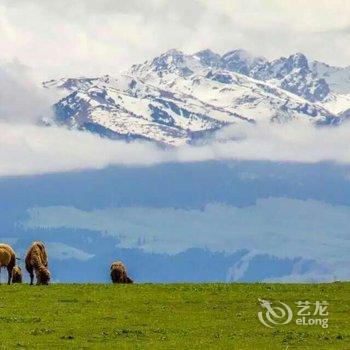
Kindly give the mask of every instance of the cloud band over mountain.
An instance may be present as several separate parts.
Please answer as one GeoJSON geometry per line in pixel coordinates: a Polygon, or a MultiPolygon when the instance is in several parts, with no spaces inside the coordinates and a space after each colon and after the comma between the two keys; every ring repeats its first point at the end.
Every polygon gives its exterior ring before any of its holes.
{"type": "Polygon", "coordinates": [[[283,126],[232,128],[224,129],[205,145],[197,146],[184,146],[168,150],[164,150],[149,142],[136,141],[129,143],[122,141],[113,141],[83,132],[51,127],[41,127],[29,125],[17,125],[1,122],[0,127],[0,176],[28,175],[89,169],[98,169],[112,165],[137,166],[150,166],[164,162],[194,162],[212,160],[262,160],[312,163],[324,161],[331,161],[350,164],[350,151],[348,147],[348,137],[350,130],[350,125],[345,124],[342,128],[327,128],[317,129],[296,124],[283,126]]]}

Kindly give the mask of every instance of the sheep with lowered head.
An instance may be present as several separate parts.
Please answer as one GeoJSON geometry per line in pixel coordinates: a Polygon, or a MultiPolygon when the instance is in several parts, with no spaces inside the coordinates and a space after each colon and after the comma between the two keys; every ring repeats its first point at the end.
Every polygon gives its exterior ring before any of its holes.
{"type": "Polygon", "coordinates": [[[12,283],[22,283],[22,271],[20,267],[19,266],[15,266],[12,271],[12,283]]]}
{"type": "Polygon", "coordinates": [[[128,284],[129,283],[133,283],[133,281],[129,276],[128,278],[127,272],[125,266],[121,261],[116,261],[118,262],[113,262],[110,268],[110,275],[113,283],[124,283],[128,284]]]}
{"type": "Polygon", "coordinates": [[[50,278],[50,273],[48,269],[48,260],[46,250],[43,242],[37,241],[32,244],[27,253],[25,261],[27,271],[30,275],[30,285],[33,285],[34,273],[36,277],[38,285],[45,285],[49,284],[50,278]]]}

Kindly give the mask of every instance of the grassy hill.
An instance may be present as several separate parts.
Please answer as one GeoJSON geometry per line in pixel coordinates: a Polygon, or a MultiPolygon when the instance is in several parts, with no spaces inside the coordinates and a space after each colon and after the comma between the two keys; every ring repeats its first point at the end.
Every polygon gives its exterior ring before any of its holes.
{"type": "Polygon", "coordinates": [[[166,285],[71,285],[55,284],[47,287],[22,285],[0,286],[0,349],[24,348],[55,349],[193,349],[350,349],[350,283],[334,283],[313,285],[269,284],[188,284],[166,285]],[[329,326],[326,330],[318,326],[298,326],[293,322],[268,328],[259,322],[257,313],[262,310],[257,298],[275,301],[283,301],[295,309],[294,303],[299,300],[320,301],[325,300],[329,302],[329,326]]]}

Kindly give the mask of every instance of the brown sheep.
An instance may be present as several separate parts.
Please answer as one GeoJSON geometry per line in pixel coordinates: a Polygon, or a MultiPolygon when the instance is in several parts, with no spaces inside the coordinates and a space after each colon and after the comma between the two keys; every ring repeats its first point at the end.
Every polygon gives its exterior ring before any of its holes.
{"type": "Polygon", "coordinates": [[[12,283],[22,283],[22,271],[20,267],[19,266],[15,266],[12,271],[12,283]]]}
{"type": "Polygon", "coordinates": [[[13,269],[16,264],[16,258],[15,253],[11,246],[10,246],[6,244],[0,244],[0,270],[1,272],[1,268],[6,267],[8,272],[8,284],[12,283],[11,282],[12,272],[13,269]]]}
{"type": "Polygon", "coordinates": [[[116,261],[118,262],[113,262],[110,269],[110,275],[113,283],[133,283],[133,280],[127,276],[127,272],[125,266],[121,261],[116,261]]]}
{"type": "Polygon", "coordinates": [[[45,247],[43,243],[37,241],[32,244],[27,253],[25,261],[27,271],[30,275],[30,285],[33,285],[34,273],[35,273],[38,285],[45,285],[49,284],[50,278],[50,273],[48,269],[48,260],[46,251],[45,247]]]}

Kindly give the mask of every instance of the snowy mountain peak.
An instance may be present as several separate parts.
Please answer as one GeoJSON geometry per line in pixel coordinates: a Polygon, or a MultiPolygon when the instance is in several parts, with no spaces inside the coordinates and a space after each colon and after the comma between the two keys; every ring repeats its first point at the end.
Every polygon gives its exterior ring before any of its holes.
{"type": "Polygon", "coordinates": [[[185,55],[182,51],[174,49],[171,49],[164,53],[158,57],[154,58],[152,62],[153,65],[157,66],[158,63],[162,63],[156,68],[160,69],[163,69],[163,64],[166,65],[176,65],[178,66],[183,64],[185,59],[185,55]]]}
{"type": "Polygon", "coordinates": [[[263,57],[258,57],[253,55],[246,51],[241,49],[237,49],[229,52],[223,55],[222,58],[223,65],[226,69],[240,73],[246,75],[250,75],[250,72],[255,70],[262,65],[266,64],[267,60],[263,57]]]}
{"type": "Polygon", "coordinates": [[[289,56],[288,60],[291,60],[293,65],[293,67],[301,68],[305,68],[309,69],[307,57],[303,54],[299,52],[289,56]]]}
{"type": "Polygon", "coordinates": [[[222,57],[222,59],[225,61],[229,61],[233,60],[237,61],[246,62],[249,64],[250,64],[254,61],[258,60],[262,60],[266,61],[266,59],[262,57],[257,57],[251,54],[247,51],[242,49],[236,49],[225,53],[222,57]]]}
{"type": "Polygon", "coordinates": [[[183,76],[190,76],[193,72],[189,67],[187,63],[189,59],[187,55],[180,51],[175,49],[171,49],[150,61],[147,61],[142,64],[134,65],[130,69],[129,73],[133,75],[146,77],[151,74],[151,76],[154,72],[157,76],[162,77],[164,74],[171,73],[177,74],[183,76]]]}
{"type": "Polygon", "coordinates": [[[220,67],[221,65],[221,56],[218,54],[209,49],[205,49],[194,54],[193,56],[196,58],[198,58],[203,66],[214,67],[220,67]]]}
{"type": "Polygon", "coordinates": [[[61,79],[42,83],[45,88],[57,89],[65,93],[55,105],[56,117],[55,123],[67,125],[72,128],[84,129],[107,137],[131,140],[138,138],[154,141],[160,144],[176,146],[192,142],[230,124],[285,122],[297,120],[310,124],[340,124],[343,119],[349,118],[350,100],[350,71],[341,68],[310,62],[304,54],[298,53],[271,61],[261,57],[255,57],[243,50],[233,50],[222,56],[208,49],[192,54],[186,54],[181,51],[173,49],[141,64],[133,65],[127,73],[115,77],[107,76],[92,78],[61,79]]]}

